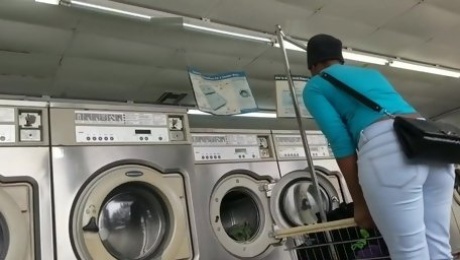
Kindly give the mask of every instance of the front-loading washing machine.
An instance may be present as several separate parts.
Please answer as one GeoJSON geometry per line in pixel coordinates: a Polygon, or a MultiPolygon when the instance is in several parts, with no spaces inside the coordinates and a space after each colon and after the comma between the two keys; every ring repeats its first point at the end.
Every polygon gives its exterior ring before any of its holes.
{"type": "MultiPolygon", "coordinates": [[[[315,167],[315,172],[319,174],[319,178],[333,185],[339,196],[336,198],[330,196],[325,198],[325,204],[332,204],[331,198],[337,199],[341,202],[351,202],[352,200],[344,179],[342,175],[325,136],[319,131],[306,131],[309,146],[315,167]]],[[[279,169],[282,176],[289,174],[304,174],[309,168],[306,158],[305,152],[299,131],[279,130],[273,130],[272,132],[279,169]]],[[[320,192],[325,196],[326,194],[322,191],[320,192]]]]}
{"type": "MultiPolygon", "coordinates": [[[[201,259],[207,260],[260,259],[296,259],[295,253],[287,249],[285,241],[274,238],[274,232],[277,228],[294,219],[291,215],[297,215],[291,211],[297,209],[291,205],[298,183],[303,182],[306,176],[290,175],[280,179],[280,175],[277,164],[271,135],[270,131],[246,130],[192,129],[192,137],[196,162],[195,173],[191,180],[193,189],[195,213],[196,216],[201,259]]],[[[328,194],[335,194],[335,189],[331,186],[327,186],[328,194]]]]}
{"type": "Polygon", "coordinates": [[[48,130],[48,115],[47,104],[43,102],[36,102],[0,100],[0,156],[1,160],[0,167],[0,259],[11,260],[33,260],[40,259],[45,260],[54,259],[53,250],[53,237],[52,206],[50,182],[51,182],[48,130]]]}
{"type": "Polygon", "coordinates": [[[56,221],[57,255],[58,259],[104,260],[117,259],[162,259],[166,260],[187,259],[195,259],[198,254],[195,237],[194,220],[191,200],[189,175],[193,169],[193,152],[190,140],[186,110],[148,106],[109,105],[61,103],[50,103],[50,113],[54,196],[56,221]]]}

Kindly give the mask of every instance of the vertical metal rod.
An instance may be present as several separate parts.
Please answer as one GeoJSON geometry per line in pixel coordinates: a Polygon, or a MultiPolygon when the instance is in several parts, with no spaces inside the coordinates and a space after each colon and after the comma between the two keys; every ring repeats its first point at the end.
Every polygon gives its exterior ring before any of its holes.
{"type": "MultiPolygon", "coordinates": [[[[327,222],[326,214],[323,206],[324,204],[319,188],[319,184],[310,148],[308,142],[306,131],[303,126],[301,112],[298,100],[297,98],[295,86],[292,78],[290,65],[286,50],[284,44],[284,34],[280,25],[277,25],[277,37],[283,54],[288,81],[290,89],[291,96],[293,103],[297,121],[301,136],[303,145],[305,152],[307,161],[312,177],[316,199],[318,200],[320,217],[322,223],[327,222]]],[[[328,242],[332,241],[332,239],[329,232],[326,232],[328,242]]],[[[331,251],[334,257],[337,257],[335,251],[334,246],[332,246],[331,251]]]]}
{"type": "Polygon", "coordinates": [[[322,223],[327,221],[323,206],[324,205],[322,199],[319,187],[319,184],[312,157],[310,148],[308,142],[306,131],[303,126],[302,117],[299,103],[297,98],[296,91],[292,78],[291,71],[287,54],[283,41],[284,35],[280,26],[278,25],[277,35],[280,46],[283,53],[288,82],[290,88],[291,98],[292,98],[297,121],[302,139],[303,146],[305,151],[307,162],[311,172],[312,178],[314,184],[316,196],[320,205],[320,216],[322,223]]]}

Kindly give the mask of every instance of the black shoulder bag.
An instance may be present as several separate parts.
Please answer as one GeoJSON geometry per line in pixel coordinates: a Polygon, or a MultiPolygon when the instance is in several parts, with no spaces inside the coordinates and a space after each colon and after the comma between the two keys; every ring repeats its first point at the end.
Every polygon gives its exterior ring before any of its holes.
{"type": "Polygon", "coordinates": [[[392,115],[379,105],[365,96],[331,75],[324,72],[320,76],[337,88],[345,92],[376,112],[383,113],[394,120],[393,127],[404,152],[408,158],[442,162],[445,163],[460,163],[460,129],[452,125],[433,121],[392,115]]]}

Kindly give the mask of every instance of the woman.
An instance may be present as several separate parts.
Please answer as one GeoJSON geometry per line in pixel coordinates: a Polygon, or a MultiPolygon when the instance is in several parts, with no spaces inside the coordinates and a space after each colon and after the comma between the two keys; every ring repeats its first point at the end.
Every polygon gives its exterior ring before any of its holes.
{"type": "Polygon", "coordinates": [[[452,259],[449,241],[450,209],[452,203],[454,180],[454,170],[452,165],[418,162],[408,160],[402,150],[393,129],[393,120],[382,114],[375,112],[344,92],[338,89],[319,76],[319,72],[326,72],[363,94],[387,110],[390,114],[419,118],[417,111],[400,96],[382,74],[373,69],[344,65],[341,41],[329,35],[320,34],[315,36],[308,41],[307,54],[308,67],[313,76],[305,88],[303,94],[305,105],[329,141],[337,161],[346,181],[354,203],[354,218],[358,225],[365,228],[373,227],[374,223],[382,234],[389,248],[392,260],[417,260],[452,259]]]}

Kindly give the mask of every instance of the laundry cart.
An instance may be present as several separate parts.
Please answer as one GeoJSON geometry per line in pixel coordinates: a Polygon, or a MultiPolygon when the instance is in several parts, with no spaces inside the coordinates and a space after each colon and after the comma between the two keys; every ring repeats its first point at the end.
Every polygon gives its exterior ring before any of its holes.
{"type": "Polygon", "coordinates": [[[328,222],[293,228],[282,230],[278,230],[274,236],[281,238],[292,237],[296,245],[289,250],[296,250],[299,260],[341,260],[364,259],[371,260],[384,259],[386,260],[390,258],[388,249],[380,233],[375,229],[366,230],[358,227],[352,218],[348,218],[336,220],[339,216],[345,216],[349,213],[353,214],[352,204],[347,205],[342,204],[340,208],[327,213],[328,222]]]}

